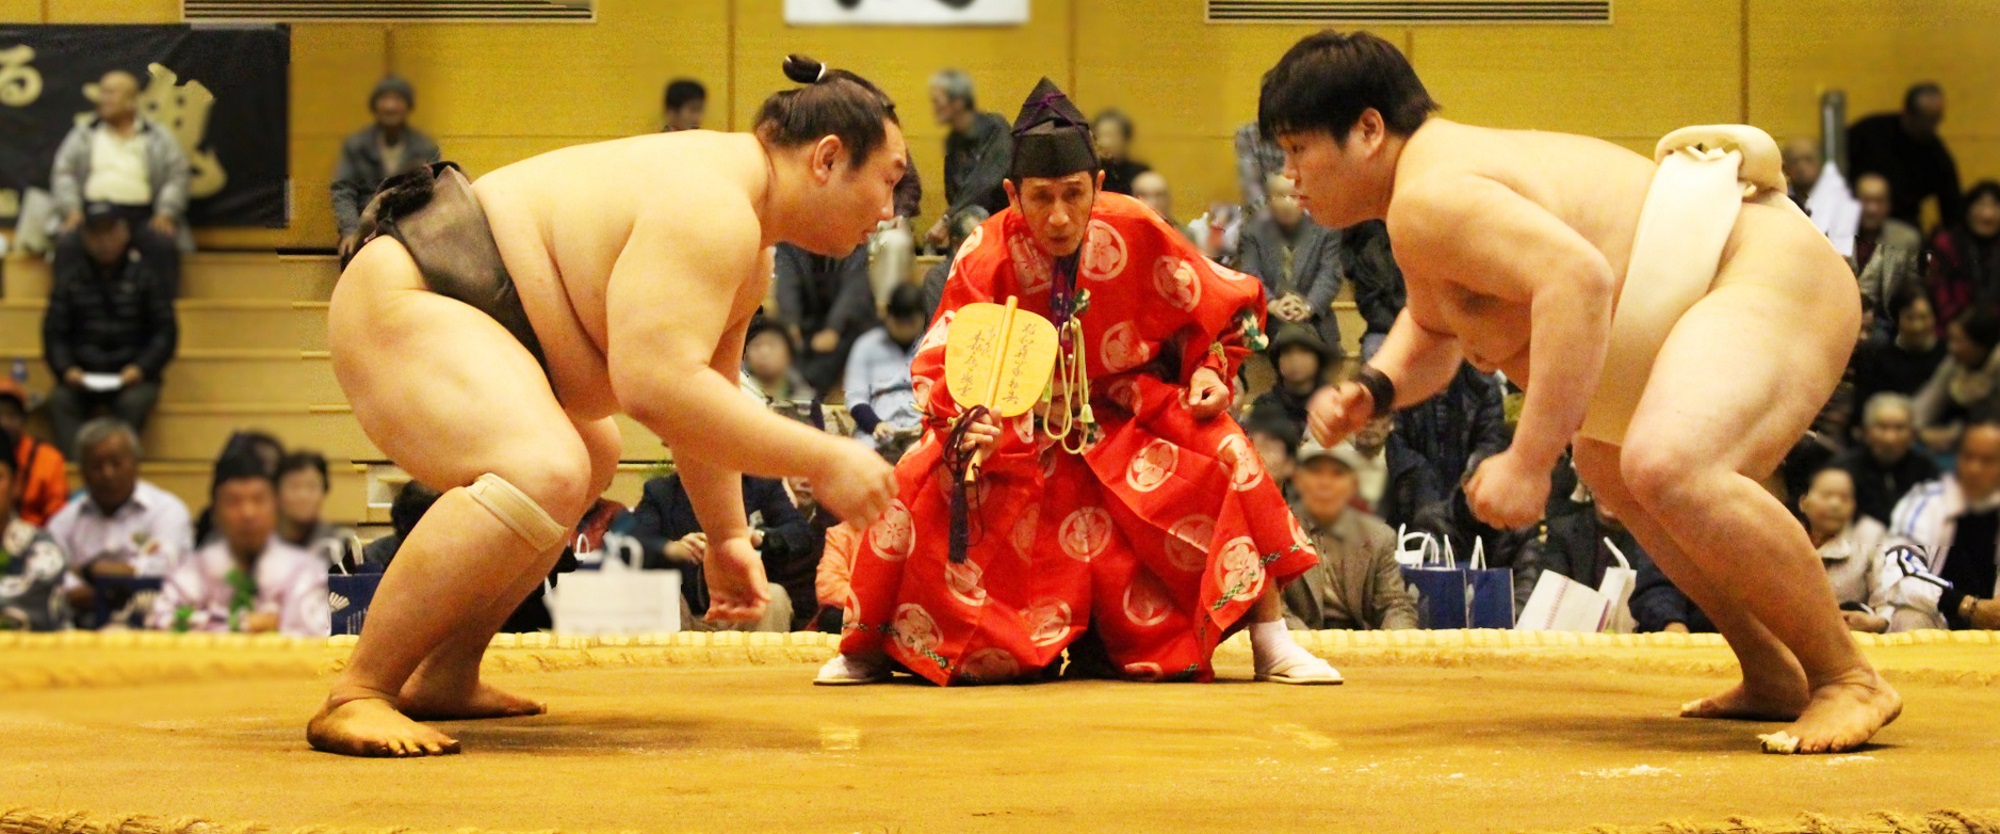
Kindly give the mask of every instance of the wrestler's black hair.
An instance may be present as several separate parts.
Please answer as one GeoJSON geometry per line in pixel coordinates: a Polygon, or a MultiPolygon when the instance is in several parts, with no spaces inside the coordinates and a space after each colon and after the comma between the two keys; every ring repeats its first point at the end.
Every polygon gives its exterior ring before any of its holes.
{"type": "Polygon", "coordinates": [[[1903,113],[1915,113],[1919,99],[1930,95],[1942,95],[1942,88],[1937,82],[1925,81],[1913,85],[1908,88],[1905,95],[1903,105],[1903,113]]]}
{"type": "Polygon", "coordinates": [[[695,101],[705,101],[707,94],[705,87],[699,82],[692,79],[681,78],[672,81],[665,87],[663,104],[667,111],[676,111],[695,101]]]}
{"type": "Polygon", "coordinates": [[[285,455],[277,467],[276,477],[281,481],[286,475],[300,471],[311,471],[317,474],[324,489],[330,489],[330,479],[328,462],[325,457],[317,452],[309,450],[298,450],[285,455]]]}
{"type": "Polygon", "coordinates": [[[861,76],[844,70],[835,70],[804,55],[791,55],[784,61],[785,76],[805,86],[776,93],[765,100],[755,121],[754,133],[766,144],[778,148],[789,148],[816,142],[826,136],[837,136],[849,151],[850,166],[860,167],[878,147],[886,143],[886,123],[900,123],[892,101],[881,89],[861,76]]]}
{"type": "Polygon", "coordinates": [[[1303,38],[1262,78],[1258,122],[1263,137],[1274,142],[1279,135],[1325,131],[1340,145],[1367,109],[1378,110],[1390,133],[1408,137],[1441,106],[1432,98],[1403,54],[1394,45],[1368,32],[1341,33],[1329,30],[1303,38]]]}

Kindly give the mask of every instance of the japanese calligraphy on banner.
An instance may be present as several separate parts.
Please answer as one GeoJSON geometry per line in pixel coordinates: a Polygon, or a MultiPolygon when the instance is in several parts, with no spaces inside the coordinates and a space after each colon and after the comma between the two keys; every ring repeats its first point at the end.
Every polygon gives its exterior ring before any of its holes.
{"type": "Polygon", "coordinates": [[[1029,21],[1029,0],[785,0],[786,23],[794,25],[920,25],[943,26],[966,25],[986,26],[1023,25],[1029,21]]]}
{"type": "Polygon", "coordinates": [[[137,77],[144,89],[138,101],[141,114],[177,138],[191,165],[189,222],[197,226],[285,226],[288,219],[288,106],[289,28],[281,26],[207,28],[167,25],[0,25],[0,136],[9,137],[0,144],[0,218],[13,218],[27,189],[48,189],[57,149],[73,128],[94,118],[97,81],[108,71],[122,68],[137,77]]]}

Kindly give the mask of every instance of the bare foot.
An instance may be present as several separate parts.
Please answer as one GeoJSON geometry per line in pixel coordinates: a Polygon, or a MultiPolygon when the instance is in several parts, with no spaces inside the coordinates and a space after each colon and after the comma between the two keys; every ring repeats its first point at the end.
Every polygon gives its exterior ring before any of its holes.
{"type": "Polygon", "coordinates": [[[544,704],[507,693],[483,682],[477,683],[469,694],[448,693],[422,690],[414,679],[397,702],[402,713],[416,720],[471,720],[539,715],[547,711],[544,704]]]}
{"type": "Polygon", "coordinates": [[[1899,717],[1903,703],[1898,693],[1871,670],[1859,673],[1847,680],[1826,684],[1813,689],[1809,703],[1796,722],[1779,733],[1761,737],[1766,752],[1811,754],[1845,752],[1860,747],[1878,731],[1899,717]]]}
{"type": "Polygon", "coordinates": [[[309,722],[306,735],[310,744],[316,750],[350,756],[373,757],[413,757],[456,754],[460,752],[459,742],[400,713],[388,701],[377,698],[362,698],[343,702],[330,701],[309,722]]]}
{"type": "Polygon", "coordinates": [[[1687,718],[1756,721],[1792,721],[1797,719],[1805,709],[1810,699],[1802,675],[1795,685],[1752,685],[1747,680],[1717,695],[1683,704],[1680,715],[1687,718]]]}

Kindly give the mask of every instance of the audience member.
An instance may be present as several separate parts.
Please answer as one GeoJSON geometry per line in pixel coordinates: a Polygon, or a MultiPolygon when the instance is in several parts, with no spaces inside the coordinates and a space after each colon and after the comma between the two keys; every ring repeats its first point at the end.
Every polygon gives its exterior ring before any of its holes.
{"type": "Polygon", "coordinates": [[[1716,633],[1717,629],[1712,620],[1669,579],[1653,560],[1649,558],[1633,566],[1637,574],[1629,607],[1639,633],[1661,632],[1670,633],[1716,633]]]}
{"type": "Polygon", "coordinates": [[[1936,198],[1942,225],[1958,221],[1962,208],[1959,190],[1960,181],[1954,158],[1937,131],[1944,117],[1944,95],[1938,84],[1926,82],[1912,86],[1906,93],[1901,113],[1883,113],[1861,119],[1847,129],[1849,172],[1858,180],[1863,174],[1878,173],[1888,180],[1892,195],[1891,216],[1913,226],[1919,224],[1922,203],[1929,198],[1936,198]]]}
{"type": "Polygon", "coordinates": [[[1892,323],[1893,335],[1891,339],[1868,341],[1857,347],[1852,363],[1856,401],[1864,406],[1876,395],[1883,392],[1914,395],[1933,377],[1947,355],[1944,340],[1940,338],[1931,302],[1919,284],[1912,282],[1902,285],[1891,297],[1886,317],[1892,323]]]}
{"type": "Polygon", "coordinates": [[[398,77],[388,76],[379,81],[372,90],[369,102],[374,123],[344,138],[331,187],[332,203],[339,238],[338,253],[344,263],[361,244],[359,237],[360,215],[383,180],[421,166],[439,161],[442,152],[430,136],[408,125],[408,118],[414,107],[414,89],[408,82],[398,77]]]}
{"type": "Polygon", "coordinates": [[[818,398],[816,391],[806,382],[793,363],[793,341],[783,325],[767,317],[758,316],[750,323],[746,337],[743,370],[741,384],[745,392],[766,406],[772,408],[791,403],[813,401],[818,398]]]}
{"type": "Polygon", "coordinates": [[[949,240],[943,260],[931,267],[923,280],[923,294],[924,314],[927,321],[933,317],[940,303],[957,255],[964,242],[989,216],[984,208],[974,206],[954,217],[949,232],[949,240]]]}
{"type": "Polygon", "coordinates": [[[1378,518],[1352,508],[1360,462],[1351,447],[1341,446],[1330,450],[1311,440],[1298,447],[1297,496],[1291,508],[1319,554],[1319,564],[1283,589],[1287,624],[1296,629],[1415,629],[1418,624],[1415,606],[1407,591],[1396,556],[1398,545],[1397,534],[1378,518]]]}
{"type": "Polygon", "coordinates": [[[1938,467],[1931,457],[1916,450],[1912,402],[1907,396],[1885,391],[1871,398],[1864,407],[1862,445],[1848,450],[1835,458],[1833,464],[1850,474],[1859,515],[1887,525],[1897,503],[1914,487],[1938,476],[1938,467]]]}
{"type": "Polygon", "coordinates": [[[2000,353],[1994,350],[2000,343],[2000,312],[1991,313],[1969,309],[1950,324],[1946,332],[1947,357],[1915,397],[1915,417],[1920,439],[1928,447],[1936,451],[1956,445],[1958,434],[1964,424],[2000,418],[2000,353]]]}
{"type": "Polygon", "coordinates": [[[1208,212],[1188,223],[1187,236],[1195,242],[1206,258],[1233,269],[1240,266],[1238,256],[1243,230],[1242,210],[1238,206],[1227,204],[1214,204],[1208,212]]]}
{"type": "Polygon", "coordinates": [[[877,306],[886,305],[889,296],[896,287],[911,283],[915,264],[916,242],[910,222],[921,209],[922,185],[915,162],[906,154],[905,172],[894,187],[892,202],[893,218],[879,224],[866,245],[872,298],[877,306]]]}
{"type": "Polygon", "coordinates": [[[368,543],[362,550],[362,564],[385,571],[398,552],[402,543],[441,495],[437,490],[416,481],[410,481],[402,486],[392,500],[390,508],[391,532],[368,543]]]}
{"type": "Polygon", "coordinates": [[[1967,309],[2000,314],[2000,181],[1982,180],[1968,191],[1963,219],[1943,225],[1930,240],[1927,282],[1931,288],[1936,311],[1947,320],[1954,319],[1967,309]]]}
{"type": "Polygon", "coordinates": [[[2000,587],[1996,587],[1996,573],[2000,573],[2000,423],[1982,422],[1971,425],[1960,438],[1954,472],[1918,486],[1897,505],[1890,528],[1890,554],[1882,568],[1890,585],[1886,595],[1890,632],[1927,628],[2000,629],[2000,587]]]}
{"type": "Polygon", "coordinates": [[[0,445],[0,457],[10,457],[14,466],[13,482],[17,492],[13,508],[29,525],[44,526],[67,502],[69,493],[65,457],[55,446],[30,436],[25,430],[28,402],[26,391],[11,378],[0,377],[0,436],[19,438],[10,445],[0,445]]]}
{"type": "Polygon", "coordinates": [[[276,469],[278,493],[278,536],[285,543],[305,550],[330,563],[347,561],[355,534],[352,529],[329,522],[322,515],[331,485],[328,463],[318,452],[301,450],[285,456],[276,469]]]}
{"type": "Polygon", "coordinates": [[[1844,469],[1831,467],[1818,472],[1798,504],[1812,542],[1819,551],[1831,585],[1850,630],[1882,634],[1889,626],[1888,617],[1876,614],[1875,607],[1883,597],[1882,570],[1886,527],[1870,517],[1856,515],[1855,483],[1844,469]]]}
{"type": "Polygon", "coordinates": [[[1323,344],[1330,348],[1342,345],[1332,302],[1338,296],[1342,281],[1338,252],[1340,245],[1339,233],[1318,225],[1305,211],[1296,198],[1292,181],[1275,175],[1267,185],[1268,205],[1264,214],[1253,220],[1243,232],[1239,254],[1239,269],[1261,279],[1267,289],[1269,317],[1314,328],[1323,344]]]}
{"type": "MultiPolygon", "coordinates": [[[[285,447],[276,437],[262,430],[251,429],[233,431],[214,460],[240,456],[260,462],[268,477],[276,481],[279,467],[286,455],[285,447]]],[[[205,507],[194,516],[194,543],[197,548],[211,544],[219,534],[213,519],[214,506],[205,507]]],[[[211,483],[211,494],[216,485],[211,483]]]]}
{"type": "Polygon", "coordinates": [[[74,458],[78,428],[99,408],[141,431],[159,398],[161,375],[176,350],[178,330],[171,296],[152,270],[152,264],[132,247],[127,221],[108,204],[92,203],[81,237],[88,256],[83,261],[67,260],[57,272],[45,313],[43,329],[45,358],[59,383],[50,394],[49,412],[57,446],[74,458]]]}
{"type": "Polygon", "coordinates": [[[1263,210],[1267,202],[1266,187],[1269,177],[1282,174],[1285,166],[1284,153],[1274,142],[1264,136],[1255,121],[1238,127],[1233,140],[1243,210],[1255,215],[1263,210]]]}
{"type": "Polygon", "coordinates": [[[1304,435],[1298,427],[1274,414],[1267,413],[1253,416],[1244,429],[1264,468],[1288,503],[1298,495],[1293,481],[1297,468],[1295,456],[1304,435]]]}
{"type": "Polygon", "coordinates": [[[1357,453],[1354,466],[1358,482],[1357,490],[1368,510],[1391,526],[1400,528],[1413,523],[1418,512],[1443,499],[1443,492],[1434,479],[1433,466],[1394,435],[1394,416],[1385,414],[1368,422],[1346,443],[1357,453]]]}
{"type": "Polygon", "coordinates": [[[876,306],[870,278],[868,255],[865,245],[843,258],[822,257],[790,244],[778,243],[774,253],[775,282],[779,313],[802,350],[797,363],[805,380],[822,393],[836,389],[855,339],[877,325],[876,306]]]}
{"type": "Polygon", "coordinates": [[[883,324],[858,338],[849,356],[844,377],[846,405],[856,424],[856,438],[871,445],[893,463],[921,433],[921,412],[913,394],[910,367],[918,340],[923,336],[926,323],[921,288],[904,283],[891,292],[883,324]]]}
{"type": "MultiPolygon", "coordinates": [[[[61,548],[45,530],[16,513],[16,485],[23,471],[12,456],[0,454],[0,630],[54,631],[67,627],[69,620],[65,598],[61,591],[68,560],[61,548]]],[[[0,428],[0,449],[12,444],[12,435],[0,428]]]]}
{"type": "MultiPolygon", "coordinates": [[[[795,506],[808,525],[809,538],[805,557],[798,562],[815,564],[815,576],[826,569],[825,556],[830,547],[840,544],[838,540],[842,530],[855,539],[861,534],[850,525],[842,525],[839,519],[817,502],[812,482],[803,476],[786,479],[785,484],[795,506]]],[[[840,633],[842,611],[839,606],[824,607],[814,599],[794,599],[794,621],[798,627],[832,633],[840,633]]],[[[847,555],[851,564],[851,551],[847,555]]]]}
{"type": "Polygon", "coordinates": [[[139,478],[140,442],[136,431],[116,418],[99,418],[81,427],[77,440],[86,495],[70,503],[49,522],[48,531],[68,555],[71,574],[64,583],[71,607],[82,616],[96,610],[96,585],[101,579],[125,577],[162,578],[175,569],[193,548],[190,515],[185,505],[170,493],[139,478]]]}
{"type": "Polygon", "coordinates": [[[1340,259],[1342,272],[1351,280],[1357,309],[1367,326],[1361,340],[1361,359],[1365,361],[1374,355],[1406,304],[1406,291],[1400,269],[1394,259],[1384,221],[1371,219],[1346,229],[1341,232],[1340,259]]]}
{"type": "Polygon", "coordinates": [[[1572,513],[1547,521],[1544,536],[1537,546],[1537,564],[1541,572],[1552,572],[1593,588],[1601,587],[1606,571],[1620,566],[1617,556],[1622,554],[1632,569],[1637,570],[1642,562],[1651,562],[1650,557],[1614,512],[1600,503],[1592,502],[1589,512],[1572,513]]]}
{"type": "Polygon", "coordinates": [[[678,78],[669,82],[664,91],[663,102],[664,123],[662,132],[675,132],[701,129],[704,120],[706,100],[706,87],[696,79],[678,78]]]}
{"type": "Polygon", "coordinates": [[[1091,124],[1096,148],[1103,174],[1103,191],[1131,195],[1136,177],[1152,169],[1146,164],[1129,157],[1130,143],[1136,135],[1132,120],[1120,110],[1108,109],[1096,115],[1091,124]]]}
{"type": "Polygon", "coordinates": [[[206,632],[280,633],[303,637],[329,635],[331,612],[327,587],[328,563],[276,536],[279,520],[277,488],[263,462],[248,455],[222,457],[216,465],[211,498],[220,537],[201,547],[167,576],[148,620],[148,627],[158,630],[206,632]]]}
{"type": "Polygon", "coordinates": [[[1325,381],[1337,357],[1312,331],[1300,325],[1284,324],[1278,328],[1269,348],[1270,355],[1278,377],[1277,384],[1255,399],[1251,412],[1253,416],[1268,412],[1290,424],[1302,436],[1307,422],[1307,404],[1325,381]]]}
{"type": "Polygon", "coordinates": [[[795,611],[794,598],[802,593],[805,600],[813,599],[813,580],[817,566],[804,564],[811,556],[809,527],[778,480],[743,476],[742,491],[752,546],[758,550],[764,562],[771,601],[762,620],[745,624],[712,624],[702,621],[710,603],[702,565],[708,542],[678,473],[648,481],[634,515],[632,534],[642,545],[646,569],[675,569],[682,573],[683,628],[695,631],[791,631],[795,611]]]}
{"type": "Polygon", "coordinates": [[[72,234],[85,223],[88,205],[99,202],[127,223],[133,243],[155,266],[154,279],[163,284],[170,299],[179,292],[179,251],[192,249],[193,239],[185,224],[191,169],[185,153],[170,130],[139,113],[140,82],[124,70],[111,70],[99,80],[95,116],[78,122],[58,148],[50,185],[55,207],[62,215],[61,232],[65,233],[54,252],[58,263],[85,255],[72,234]]]}
{"type": "Polygon", "coordinates": [[[1396,413],[1396,433],[1409,446],[1431,464],[1435,484],[1456,484],[1469,475],[1468,464],[1474,457],[1496,454],[1505,450],[1511,442],[1511,432],[1505,419],[1503,387],[1493,375],[1480,372],[1469,363],[1462,362],[1455,376],[1442,392],[1417,405],[1396,413]]]}
{"type": "Polygon", "coordinates": [[[1868,173],[1856,179],[1855,192],[1860,210],[1852,261],[1864,298],[1875,301],[1879,309],[1888,309],[1896,296],[1905,286],[1921,291],[1919,266],[1924,245],[1921,235],[1914,226],[1890,216],[1891,190],[1887,179],[1878,173],[1868,173]]]}
{"type": "Polygon", "coordinates": [[[926,242],[937,247],[946,243],[954,218],[976,205],[991,215],[1009,206],[1002,184],[1012,164],[1013,140],[1010,123],[1000,115],[977,111],[973,81],[964,71],[949,69],[937,73],[930,81],[930,99],[937,122],[951,130],[945,141],[945,180],[946,210],[925,235],[926,242]]]}
{"type": "Polygon", "coordinates": [[[1165,222],[1186,237],[1190,234],[1186,227],[1174,218],[1172,207],[1172,197],[1169,185],[1163,174],[1155,170],[1148,170],[1135,176],[1132,181],[1132,195],[1152,209],[1165,222]]]}
{"type": "Polygon", "coordinates": [[[1852,257],[1861,210],[1838,166],[1825,161],[1818,143],[1809,138],[1797,137],[1786,143],[1782,151],[1783,167],[1790,189],[1790,197],[1805,210],[1813,223],[1833,244],[1837,252],[1846,257],[1852,257]]]}

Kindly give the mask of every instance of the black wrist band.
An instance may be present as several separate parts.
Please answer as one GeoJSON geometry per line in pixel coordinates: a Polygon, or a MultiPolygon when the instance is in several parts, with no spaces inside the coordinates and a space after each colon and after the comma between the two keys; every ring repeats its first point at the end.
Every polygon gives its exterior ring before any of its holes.
{"type": "Polygon", "coordinates": [[[1372,401],[1371,419],[1394,412],[1396,394],[1394,383],[1381,370],[1369,365],[1363,365],[1356,374],[1354,380],[1370,393],[1372,401]]]}

